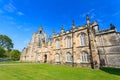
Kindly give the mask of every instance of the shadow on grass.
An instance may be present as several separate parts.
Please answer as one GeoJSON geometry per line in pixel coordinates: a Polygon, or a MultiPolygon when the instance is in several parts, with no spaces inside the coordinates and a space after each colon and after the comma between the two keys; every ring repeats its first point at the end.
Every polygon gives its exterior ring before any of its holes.
{"type": "Polygon", "coordinates": [[[100,69],[103,71],[111,74],[118,75],[120,76],[120,68],[114,68],[104,67],[100,69]]]}

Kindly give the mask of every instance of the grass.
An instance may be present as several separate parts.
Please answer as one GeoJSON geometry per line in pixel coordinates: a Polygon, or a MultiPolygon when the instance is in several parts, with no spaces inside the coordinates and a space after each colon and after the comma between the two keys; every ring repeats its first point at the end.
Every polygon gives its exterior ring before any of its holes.
{"type": "MultiPolygon", "coordinates": [[[[120,80],[120,74],[119,76],[120,70],[119,68],[116,72],[116,70],[117,69],[112,69],[112,73],[110,72],[109,73],[109,69],[111,71],[111,68],[104,68],[101,70],[96,70],[80,68],[74,68],[67,66],[62,66],[46,64],[42,64],[26,63],[16,63],[12,62],[14,63],[7,63],[10,64],[16,64],[14,65],[8,65],[5,63],[7,65],[1,66],[0,67],[0,80],[120,80]],[[115,70],[115,73],[113,73],[114,72],[115,70]],[[108,71],[105,71],[106,70],[108,71]],[[117,73],[119,74],[116,74],[117,73]]],[[[3,62],[2,64],[4,64],[3,62]]]]}

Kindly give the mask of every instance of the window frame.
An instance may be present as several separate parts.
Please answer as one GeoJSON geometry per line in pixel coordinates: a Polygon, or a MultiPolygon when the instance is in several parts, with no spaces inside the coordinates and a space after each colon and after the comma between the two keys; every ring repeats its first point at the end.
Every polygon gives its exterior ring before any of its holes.
{"type": "Polygon", "coordinates": [[[82,56],[81,60],[82,58],[81,62],[84,63],[88,63],[88,53],[84,51],[83,50],[82,54],[81,58],[82,56]]]}
{"type": "Polygon", "coordinates": [[[84,33],[80,34],[80,46],[86,46],[86,35],[87,34],[84,33]]]}
{"type": "Polygon", "coordinates": [[[66,62],[72,62],[72,54],[69,52],[67,52],[66,55],[66,62]]]}
{"type": "Polygon", "coordinates": [[[58,54],[55,54],[55,62],[60,62],[60,54],[56,53],[58,54]]]}
{"type": "Polygon", "coordinates": [[[71,37],[67,36],[66,39],[66,48],[70,48],[71,46],[71,37]]]}
{"type": "Polygon", "coordinates": [[[56,42],[56,49],[60,49],[60,40],[57,39],[56,42]]]}

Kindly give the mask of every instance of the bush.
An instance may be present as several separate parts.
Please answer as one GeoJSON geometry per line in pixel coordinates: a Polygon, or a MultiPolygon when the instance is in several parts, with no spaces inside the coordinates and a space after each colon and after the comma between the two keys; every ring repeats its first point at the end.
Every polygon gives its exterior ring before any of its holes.
{"type": "Polygon", "coordinates": [[[20,51],[16,50],[13,50],[11,53],[11,58],[14,60],[19,60],[20,58],[20,51]]]}
{"type": "Polygon", "coordinates": [[[5,51],[1,46],[0,49],[0,57],[5,57],[5,51]]]}

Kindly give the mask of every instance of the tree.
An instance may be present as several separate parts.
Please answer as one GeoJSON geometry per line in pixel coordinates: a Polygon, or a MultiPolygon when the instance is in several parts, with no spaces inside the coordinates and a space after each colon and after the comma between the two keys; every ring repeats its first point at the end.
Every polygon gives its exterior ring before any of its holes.
{"type": "Polygon", "coordinates": [[[13,50],[11,53],[11,58],[15,60],[19,60],[20,58],[20,51],[18,50],[13,50]]]}
{"type": "Polygon", "coordinates": [[[10,50],[12,47],[13,49],[13,45],[12,41],[8,36],[4,35],[0,35],[0,47],[1,47],[5,49],[10,50]]]}
{"type": "Polygon", "coordinates": [[[10,52],[13,47],[13,45],[12,41],[8,36],[4,35],[0,35],[0,47],[1,47],[6,50],[7,50],[9,54],[9,58],[10,56],[10,52]]]}
{"type": "Polygon", "coordinates": [[[5,50],[1,47],[0,48],[0,58],[5,56],[4,53],[5,55],[5,50]]]}

